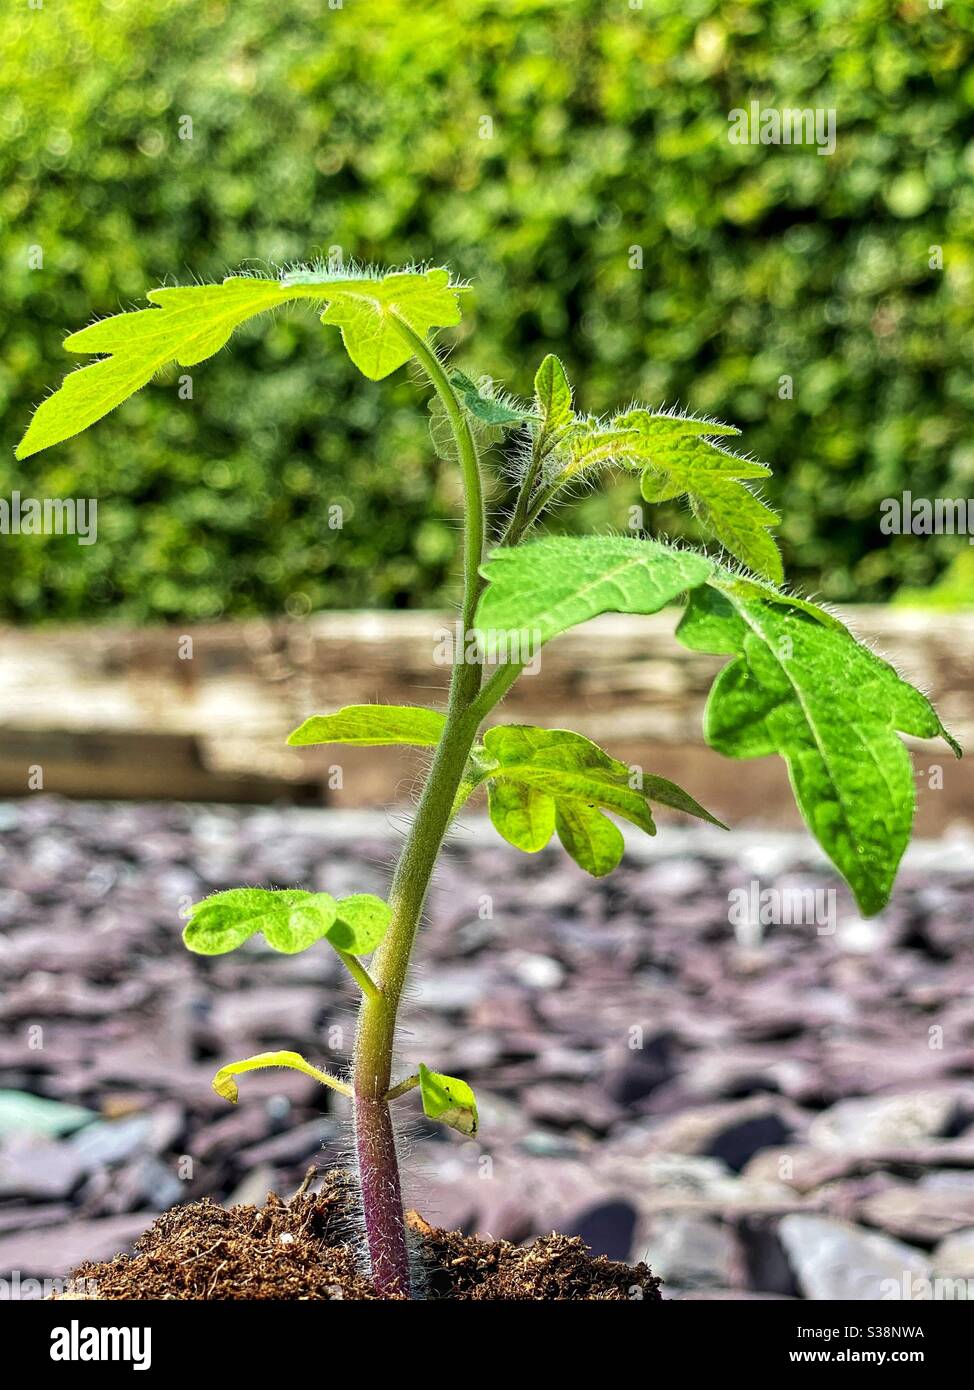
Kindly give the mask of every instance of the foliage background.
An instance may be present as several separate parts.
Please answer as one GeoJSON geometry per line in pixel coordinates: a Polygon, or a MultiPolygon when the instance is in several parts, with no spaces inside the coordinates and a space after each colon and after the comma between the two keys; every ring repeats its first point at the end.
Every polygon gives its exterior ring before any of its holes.
{"type": "MultiPolygon", "coordinates": [[[[194,400],[179,401],[174,375],[149,389],[87,435],[17,466],[11,453],[35,402],[62,377],[64,332],[138,301],[153,284],[213,277],[250,258],[279,264],[336,246],[357,259],[446,261],[478,287],[454,360],[524,393],[545,350],[563,355],[586,409],[607,410],[635,396],[713,413],[745,427],[743,446],[772,463],[790,577],[828,599],[875,599],[930,586],[967,545],[962,538],[887,538],[879,533],[879,500],[908,488],[917,496],[968,496],[974,475],[970,354],[974,307],[974,15],[966,4],[920,0],[653,0],[631,9],[629,0],[348,0],[333,10],[322,0],[41,0],[18,0],[0,34],[1,495],[99,497],[99,544],[6,537],[0,551],[0,616],[14,620],[202,618],[321,607],[432,604],[451,592],[458,502],[454,473],[434,460],[414,387],[404,373],[378,388],[362,381],[309,314],[262,323],[194,375],[194,400]],[[765,106],[826,106],[837,110],[838,150],[730,145],[726,113],[757,98],[765,106]],[[328,529],[329,505],[344,506],[344,530],[328,529]],[[781,375],[794,377],[795,400],[778,399],[781,375]],[[929,269],[932,245],[943,247],[944,270],[929,269]],[[643,270],[630,269],[630,247],[642,247],[643,270]],[[43,269],[29,269],[30,247],[42,248],[43,269]],[[193,118],[193,140],[178,138],[184,115],[193,118]]],[[[624,526],[634,485],[623,481],[585,503],[585,524],[624,526]]],[[[936,592],[966,594],[970,566],[936,592]]],[[[676,511],[657,523],[672,532],[692,524],[676,511]]]]}

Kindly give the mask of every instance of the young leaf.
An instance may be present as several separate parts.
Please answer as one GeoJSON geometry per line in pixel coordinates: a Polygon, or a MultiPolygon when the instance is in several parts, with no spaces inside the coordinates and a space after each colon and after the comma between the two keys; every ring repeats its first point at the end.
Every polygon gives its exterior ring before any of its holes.
{"type": "Polygon", "coordinates": [[[357,956],[370,954],[380,944],[391,922],[391,909],[385,901],[372,894],[360,894],[346,897],[338,901],[335,922],[327,934],[328,941],[338,950],[347,954],[357,956]]]}
{"type": "Polygon", "coordinates": [[[413,349],[401,330],[402,323],[424,338],[432,328],[456,326],[461,320],[460,295],[465,292],[465,287],[452,283],[448,269],[437,268],[424,271],[389,272],[380,278],[367,276],[334,280],[306,281],[308,289],[329,302],[321,317],[321,323],[339,326],[344,345],[353,363],[371,380],[381,380],[413,357],[413,349]]]}
{"type": "Polygon", "coordinates": [[[572,393],[562,362],[554,354],[548,354],[541,363],[536,373],[534,383],[535,399],[540,418],[539,430],[542,437],[549,439],[573,422],[572,393]]]}
{"type": "Polygon", "coordinates": [[[421,707],[372,705],[349,705],[330,715],[310,717],[288,736],[287,743],[291,746],[306,746],[329,743],[376,746],[395,745],[435,746],[439,741],[445,721],[443,714],[421,707]]]}
{"type": "Polygon", "coordinates": [[[595,877],[602,877],[614,870],[622,859],[625,847],[623,835],[617,826],[600,811],[581,802],[570,802],[563,799],[556,804],[555,822],[559,837],[567,853],[584,871],[595,877]]]}
{"type": "Polygon", "coordinates": [[[768,528],[778,525],[780,516],[762,503],[744,481],[766,477],[771,471],[765,465],[736,457],[705,436],[740,433],[732,427],[634,409],[610,422],[613,429],[631,431],[631,437],[619,451],[618,462],[643,469],[641,489],[646,502],[657,503],[686,494],[700,523],[733,555],[757,573],[779,583],[783,576],[780,554],[768,528]]]}
{"type": "Polygon", "coordinates": [[[910,758],[896,731],[924,738],[943,736],[960,755],[929,701],[834,619],[784,597],[755,597],[754,587],[725,576],[715,586],[695,591],[677,634],[693,650],[738,653],[716,678],[705,712],[705,738],[710,745],[730,757],[748,758],[777,753],[786,760],[797,803],[807,824],[851,888],[862,912],[869,916],[884,907],[911,830],[915,798],[910,758]]]}
{"type": "Polygon", "coordinates": [[[182,366],[193,366],[218,352],[227,342],[234,329],[253,316],[286,302],[292,295],[275,282],[248,277],[230,277],[221,284],[151,290],[146,297],[160,307],[119,314],[100,321],[67,337],[63,346],[72,352],[111,354],[66,376],[62,386],[38,407],[15,455],[20,460],[82,432],[148,383],[156,372],[173,361],[182,366]]]}
{"type": "Polygon", "coordinates": [[[615,826],[601,812],[607,810],[626,818],[650,835],[657,833],[650,807],[651,792],[659,793],[656,799],[715,824],[721,824],[683,790],[663,778],[641,777],[634,780],[630,769],[584,737],[573,732],[518,725],[499,725],[487,731],[482,742],[487,763],[489,813],[494,826],[506,841],[527,852],[536,852],[546,845],[556,829],[565,849],[584,870],[598,877],[612,870],[620,860],[625,842],[615,826]]]}
{"type": "Polygon", "coordinates": [[[234,1105],[238,1100],[238,1088],[234,1078],[239,1074],[266,1068],[279,1067],[297,1070],[312,1077],[320,1083],[345,1094],[350,1094],[350,1088],[330,1075],[314,1067],[298,1054],[290,1051],[278,1051],[258,1054],[223,1067],[216,1073],[211,1084],[215,1092],[234,1105]]]}
{"type": "MultiPolygon", "coordinates": [[[[438,394],[433,394],[428,401],[430,437],[437,457],[448,462],[456,462],[459,456],[456,439],[449,416],[443,403],[438,394]]],[[[467,411],[468,425],[479,454],[483,455],[490,447],[501,442],[504,437],[506,426],[497,424],[489,424],[467,411]]]]}
{"type": "Polygon", "coordinates": [[[111,316],[69,336],[63,345],[70,351],[109,355],[68,375],[60,387],[38,407],[15,455],[20,460],[77,434],[108,413],[148,383],[156,372],[172,362],[190,367],[212,356],[226,344],[233,331],[249,318],[298,298],[327,304],[320,321],[339,326],[346,347],[355,365],[374,381],[384,377],[413,357],[413,349],[401,325],[423,336],[433,327],[456,325],[461,317],[459,297],[465,288],[451,283],[448,270],[393,271],[381,276],[364,273],[331,278],[324,272],[295,272],[276,281],[247,276],[230,276],[220,284],[149,290],[146,298],[157,307],[111,316]]]}
{"type": "Polygon", "coordinates": [[[182,936],[186,947],[197,954],[212,955],[223,954],[236,949],[257,932],[262,932],[269,946],[285,954],[299,953],[324,938],[338,950],[357,955],[369,953],[380,941],[389,921],[387,905],[369,895],[357,895],[337,902],[331,895],[300,890],[273,890],[240,888],[214,894],[194,906],[182,936]]]}
{"type": "Polygon", "coordinates": [[[593,536],[585,537],[552,537],[493,552],[480,571],[490,582],[479,604],[475,626],[482,631],[531,631],[540,643],[603,612],[653,613],[707,579],[715,565],[703,554],[676,549],[651,540],[593,536]]]}
{"type": "Polygon", "coordinates": [[[482,377],[479,386],[461,371],[453,371],[450,376],[451,383],[458,394],[465,409],[477,420],[489,426],[511,427],[532,418],[532,413],[506,400],[496,397],[492,392],[492,385],[489,378],[482,377]]]}
{"type": "Polygon", "coordinates": [[[501,777],[488,781],[488,803],[490,819],[503,838],[515,847],[527,853],[536,853],[547,845],[555,828],[555,803],[552,797],[530,785],[501,777]]]}
{"type": "Polygon", "coordinates": [[[424,1111],[428,1118],[439,1121],[457,1130],[466,1137],[477,1134],[478,1116],[475,1094],[464,1080],[433,1072],[421,1063],[419,1069],[420,1089],[424,1111]]]}

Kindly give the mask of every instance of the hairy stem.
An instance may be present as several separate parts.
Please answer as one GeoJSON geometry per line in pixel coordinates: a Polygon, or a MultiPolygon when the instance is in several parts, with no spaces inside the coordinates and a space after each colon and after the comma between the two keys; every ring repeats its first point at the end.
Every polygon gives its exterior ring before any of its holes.
{"type": "Polygon", "coordinates": [[[377,1291],[384,1296],[409,1296],[409,1261],[394,1133],[388,1103],[398,1010],[413,947],[434,867],[447,828],[479,722],[470,708],[480,689],[482,672],[479,664],[463,662],[466,633],[472,628],[482,581],[479,571],[485,543],[486,523],[478,454],[463,411],[434,349],[402,322],[398,325],[443,403],[454,434],[464,482],[465,502],[463,621],[464,641],[454,660],[445,725],[422,795],[395,870],[389,898],[393,921],[371,965],[376,994],[363,997],[356,1038],[353,1075],[357,1153],[372,1277],[377,1291]]]}

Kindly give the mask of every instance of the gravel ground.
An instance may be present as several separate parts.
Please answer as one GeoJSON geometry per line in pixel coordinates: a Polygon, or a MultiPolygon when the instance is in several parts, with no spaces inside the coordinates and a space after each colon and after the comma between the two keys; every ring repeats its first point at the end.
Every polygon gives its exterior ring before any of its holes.
{"type": "MultiPolygon", "coordinates": [[[[482,1130],[473,1142],[429,1125],[406,1098],[406,1197],[435,1223],[518,1241],[554,1229],[586,1238],[598,1254],[651,1262],[671,1297],[954,1298],[974,1289],[974,845],[964,838],[911,850],[892,908],[866,924],[806,837],[663,827],[656,841],[634,841],[620,870],[597,883],[556,850],[523,857],[475,821],[457,833],[441,864],[410,1002],[401,1068],[423,1060],[476,1086],[482,1130]],[[759,889],[818,891],[819,924],[730,923],[728,895],[759,889]]],[[[220,1063],[281,1046],[340,1068],[352,1039],[354,997],[327,948],[285,958],[254,942],[237,954],[204,961],[179,944],[180,909],[203,894],[243,883],[383,893],[402,825],[381,815],[67,802],[41,796],[0,807],[0,1278],[11,1281],[59,1277],[82,1258],[104,1258],[128,1246],[158,1211],[202,1195],[235,1202],[293,1190],[311,1161],[327,1166],[348,1153],[348,1116],[342,1100],[296,1073],[266,1072],[242,1078],[240,1106],[230,1109],[208,1086],[220,1063]]]]}

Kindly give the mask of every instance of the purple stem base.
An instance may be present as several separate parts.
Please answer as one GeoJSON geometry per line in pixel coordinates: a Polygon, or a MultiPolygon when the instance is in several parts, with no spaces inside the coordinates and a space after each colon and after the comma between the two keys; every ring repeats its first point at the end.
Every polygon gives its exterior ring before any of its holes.
{"type": "Polygon", "coordinates": [[[356,1149],[371,1276],[377,1292],[383,1297],[411,1296],[410,1266],[394,1132],[389,1107],[385,1101],[356,1094],[354,1099],[356,1149]]]}

